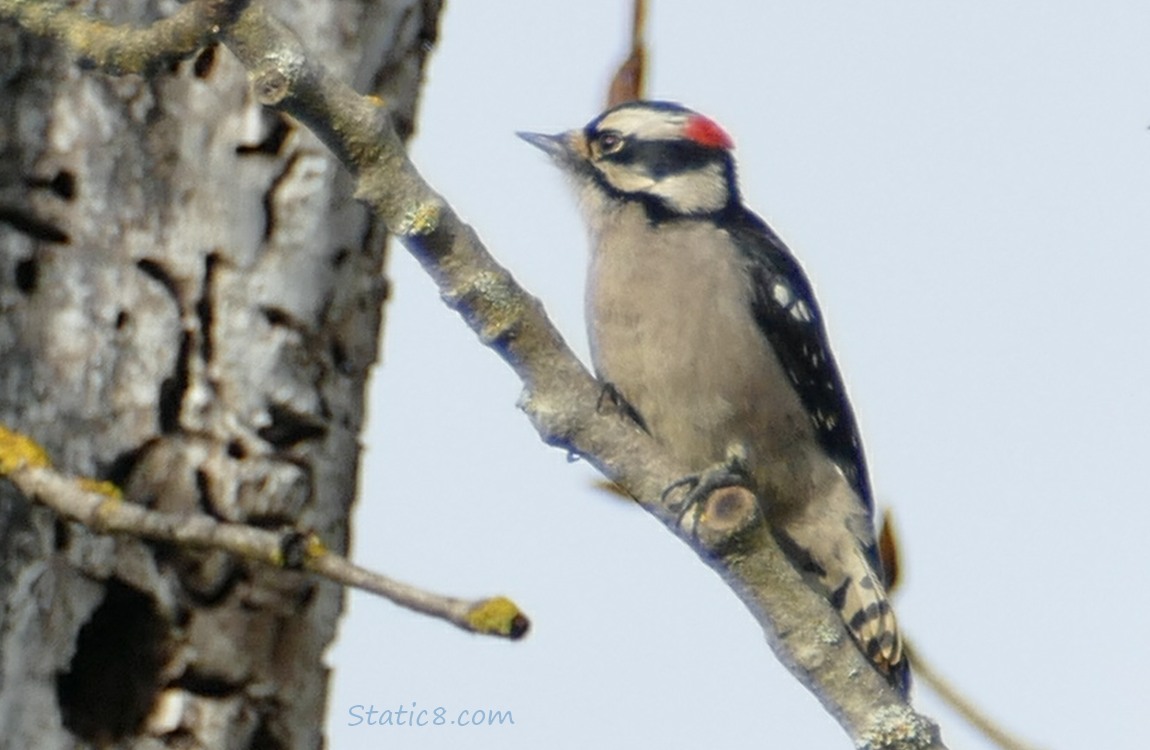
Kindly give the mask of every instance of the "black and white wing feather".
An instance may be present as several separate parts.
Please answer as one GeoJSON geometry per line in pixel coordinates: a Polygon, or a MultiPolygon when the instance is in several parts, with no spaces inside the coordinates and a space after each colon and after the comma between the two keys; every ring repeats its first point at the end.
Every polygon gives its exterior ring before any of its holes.
{"type": "Polygon", "coordinates": [[[759,217],[740,207],[736,220],[731,223],[733,239],[746,258],[752,282],[752,304],[755,320],[767,338],[808,413],[821,446],[836,463],[872,514],[873,502],[866,464],[856,420],[840,373],[831,350],[819,307],[803,270],[782,241],[759,217]]]}

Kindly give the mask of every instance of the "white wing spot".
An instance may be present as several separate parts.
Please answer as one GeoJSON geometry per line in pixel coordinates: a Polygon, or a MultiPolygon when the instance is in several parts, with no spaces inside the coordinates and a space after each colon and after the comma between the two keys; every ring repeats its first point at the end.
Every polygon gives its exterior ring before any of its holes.
{"type": "Polygon", "coordinates": [[[802,300],[798,300],[791,309],[790,315],[801,322],[809,323],[812,319],[811,311],[807,304],[802,300]]]}
{"type": "Polygon", "coordinates": [[[792,298],[792,293],[788,286],[780,282],[776,282],[772,287],[772,296],[775,302],[781,307],[786,308],[791,304],[792,298]]]}
{"type": "Polygon", "coordinates": [[[838,422],[837,414],[832,413],[828,413],[820,409],[815,411],[814,418],[816,425],[828,431],[833,430],[836,426],[838,422]]]}

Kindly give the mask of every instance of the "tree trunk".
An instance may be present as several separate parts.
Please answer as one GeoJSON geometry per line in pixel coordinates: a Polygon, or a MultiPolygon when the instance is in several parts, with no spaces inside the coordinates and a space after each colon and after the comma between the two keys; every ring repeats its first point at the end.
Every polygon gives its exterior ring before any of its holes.
{"type": "MultiPolygon", "coordinates": [[[[381,273],[385,237],[350,196],[351,182],[310,132],[256,104],[241,67],[224,48],[212,48],[157,76],[114,78],[82,70],[55,44],[0,24],[0,423],[40,441],[60,469],[112,481],[124,489],[127,501],[269,527],[314,530],[333,550],[346,551],[356,484],[365,384],[376,350],[386,285],[381,273]]],[[[298,573],[138,540],[97,536],[57,518],[0,482],[0,748],[126,747],[319,748],[328,677],[322,661],[344,602],[341,588],[298,573]]],[[[410,135],[425,56],[435,36],[440,0],[313,0],[270,4],[320,59],[361,90],[376,90],[393,108],[401,134],[410,135]]],[[[149,1],[137,24],[179,6],[149,1]]]]}

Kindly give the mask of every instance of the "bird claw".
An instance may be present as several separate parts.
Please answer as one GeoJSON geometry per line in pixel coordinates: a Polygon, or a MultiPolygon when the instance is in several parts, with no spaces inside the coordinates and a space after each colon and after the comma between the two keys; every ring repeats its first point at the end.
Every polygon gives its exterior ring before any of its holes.
{"type": "Polygon", "coordinates": [[[740,451],[729,451],[726,461],[696,474],[689,475],[673,482],[661,493],[661,500],[677,517],[677,523],[680,528],[694,527],[704,503],[715,491],[728,487],[741,487],[750,489],[750,478],[744,454],[740,451]],[[689,487],[683,496],[678,498],[672,497],[675,492],[684,487],[689,487]]]}

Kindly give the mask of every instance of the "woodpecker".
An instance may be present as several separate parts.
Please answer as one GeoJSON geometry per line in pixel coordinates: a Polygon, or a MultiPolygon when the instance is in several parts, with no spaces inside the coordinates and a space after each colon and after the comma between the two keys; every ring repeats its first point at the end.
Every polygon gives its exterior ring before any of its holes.
{"type": "Polygon", "coordinates": [[[826,334],[822,314],[801,266],[774,230],[741,203],[730,136],[711,119],[673,102],[635,101],[609,109],[583,128],[558,134],[518,133],[523,139],[547,153],[573,183],[589,230],[591,251],[585,303],[594,370],[642,426],[680,463],[702,476],[738,456],[773,533],[792,560],[839,611],[854,641],[880,672],[905,695],[909,689],[909,670],[893,611],[886,596],[875,539],[872,492],[857,423],[826,334]]]}

